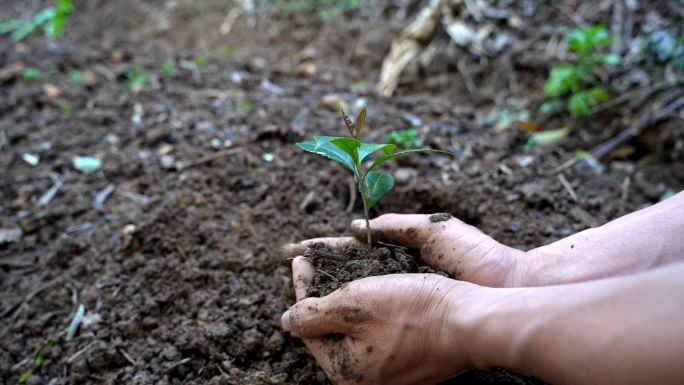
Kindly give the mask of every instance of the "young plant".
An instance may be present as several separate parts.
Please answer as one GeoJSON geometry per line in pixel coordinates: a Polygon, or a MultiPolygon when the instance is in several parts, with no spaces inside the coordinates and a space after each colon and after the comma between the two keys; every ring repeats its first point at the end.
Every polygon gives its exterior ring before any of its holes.
{"type": "Polygon", "coordinates": [[[58,39],[63,35],[68,17],[74,10],[73,0],[56,0],[55,6],[46,8],[38,12],[30,19],[26,21],[13,19],[0,24],[0,34],[3,34],[12,32],[12,40],[16,42],[23,39],[37,30],[42,28],[46,36],[53,39],[58,39]]]}
{"type": "Polygon", "coordinates": [[[177,74],[176,62],[173,58],[169,57],[162,62],[161,67],[162,70],[164,74],[168,77],[175,77],[177,74]]]}
{"type": "Polygon", "coordinates": [[[150,78],[150,74],[140,67],[135,68],[125,72],[126,83],[131,91],[137,94],[146,85],[150,78]]]}
{"type": "Polygon", "coordinates": [[[370,208],[383,196],[391,190],[394,185],[393,176],[374,170],[376,167],[389,160],[404,154],[420,152],[431,152],[442,153],[451,155],[450,152],[428,149],[417,149],[394,152],[397,146],[393,144],[380,144],[362,143],[359,139],[363,129],[367,111],[365,106],[354,123],[342,110],[343,119],[349,133],[349,137],[336,137],[322,136],[314,137],[314,140],[295,144],[296,146],[313,153],[321,155],[338,162],[351,170],[358,184],[358,188],[363,202],[366,225],[368,249],[371,250],[371,234],[369,220],[370,208]],[[362,165],[363,159],[375,152],[381,152],[380,156],[364,171],[362,165]]]}
{"type": "Polygon", "coordinates": [[[393,131],[386,136],[385,141],[391,144],[396,144],[400,148],[407,149],[421,146],[423,142],[418,133],[418,129],[414,128],[408,128],[410,129],[397,130],[393,131]]]}
{"type": "Polygon", "coordinates": [[[603,64],[614,65],[619,63],[620,59],[617,55],[603,53],[606,47],[616,41],[615,37],[611,36],[603,24],[599,24],[580,29],[574,29],[567,34],[567,48],[576,54],[576,60],[570,65],[557,66],[553,67],[544,89],[547,96],[556,99],[565,95],[571,95],[566,106],[573,116],[578,117],[586,115],[592,107],[603,101],[607,101],[610,97],[609,93],[600,85],[594,71],[603,64]]]}

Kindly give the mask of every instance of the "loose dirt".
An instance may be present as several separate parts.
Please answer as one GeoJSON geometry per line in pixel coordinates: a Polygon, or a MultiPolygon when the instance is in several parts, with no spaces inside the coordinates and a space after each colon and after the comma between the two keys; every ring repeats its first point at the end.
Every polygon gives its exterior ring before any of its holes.
{"type": "MultiPolygon", "coordinates": [[[[512,65],[520,72],[513,95],[502,85],[471,95],[452,66],[433,61],[438,71],[425,73],[426,81],[413,82],[410,73],[391,99],[379,97],[369,90],[391,41],[408,20],[392,19],[396,6],[346,21],[322,23],[313,14],[260,16],[256,27],[241,19],[226,38],[218,32],[228,10],[223,2],[80,2],[64,39],[53,44],[38,36],[17,44],[0,36],[0,68],[18,65],[55,73],[33,82],[16,73],[5,72],[0,82],[0,229],[10,229],[0,248],[0,383],[15,383],[30,367],[35,371],[26,383],[225,384],[328,384],[326,377],[301,342],[282,332],[279,317],[292,303],[285,294],[292,273],[277,262],[280,245],[318,236],[349,235],[348,224],[363,212],[350,177],[341,166],[293,148],[295,141],[342,132],[338,112],[320,106],[322,96],[335,93],[350,103],[362,99],[368,104],[369,139],[379,141],[391,130],[407,128],[412,115],[420,118],[424,145],[456,152],[457,158],[426,154],[408,156],[389,166],[409,171],[370,213],[449,213],[510,246],[528,250],[657,202],[668,187],[680,191],[684,185],[682,157],[670,157],[671,142],[662,138],[659,149],[637,143],[638,151],[627,158],[608,157],[603,174],[562,167],[577,149],[588,149],[611,137],[607,123],[621,116],[616,111],[586,122],[560,145],[522,149],[528,135],[514,127],[501,131],[479,120],[509,96],[528,98],[538,91],[549,62],[531,53],[512,65]],[[87,313],[75,339],[46,348],[39,368],[33,359],[40,348],[68,325],[81,302],[87,313]],[[100,170],[86,175],[74,169],[71,158],[77,155],[99,156],[104,162],[100,170]],[[151,77],[139,93],[132,92],[126,81],[138,69],[151,77]],[[318,72],[310,77],[299,74],[297,62],[308,53],[318,72]],[[168,56],[177,60],[177,74],[169,77],[160,67],[168,56]],[[82,84],[69,79],[69,69],[82,71],[82,84]],[[25,153],[40,156],[36,167],[24,160],[25,153]],[[528,57],[537,57],[541,64],[535,67],[528,57]],[[371,19],[374,31],[366,32],[371,19]]],[[[465,374],[456,383],[535,383],[539,381],[496,369],[465,374]]],[[[388,273],[401,269],[422,270],[411,258],[390,248],[379,251],[369,261],[388,273]]],[[[554,7],[542,6],[529,25],[568,24],[567,18],[554,7]]],[[[38,10],[37,5],[2,3],[0,14],[18,18],[38,10]]],[[[562,114],[550,120],[549,128],[560,128],[571,119],[562,114]]],[[[488,76],[474,74],[477,84],[488,76]]]]}

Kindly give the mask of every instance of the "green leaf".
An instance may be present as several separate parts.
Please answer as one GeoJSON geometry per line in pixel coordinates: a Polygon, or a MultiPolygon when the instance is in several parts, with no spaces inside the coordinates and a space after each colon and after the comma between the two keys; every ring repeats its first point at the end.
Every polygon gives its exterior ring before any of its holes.
{"type": "Polygon", "coordinates": [[[556,97],[580,88],[582,83],[581,75],[578,69],[573,66],[557,66],[552,69],[544,89],[545,93],[550,97],[556,97]]]}
{"type": "Polygon", "coordinates": [[[401,151],[396,153],[385,155],[377,159],[369,168],[367,172],[369,172],[384,162],[399,156],[404,155],[410,153],[419,153],[424,152],[439,153],[451,155],[453,156],[453,153],[446,151],[430,149],[415,149],[413,150],[409,150],[401,151]]]}
{"type": "Polygon", "coordinates": [[[570,128],[565,127],[561,129],[545,131],[536,133],[532,135],[530,139],[530,143],[542,146],[554,144],[566,137],[570,132],[570,128]]]}
{"type": "Polygon", "coordinates": [[[362,143],[360,147],[356,150],[358,151],[359,162],[362,162],[365,157],[376,151],[380,150],[386,155],[391,154],[397,146],[393,144],[374,144],[362,143]]]}
{"type": "Polygon", "coordinates": [[[28,370],[21,374],[21,375],[18,380],[19,383],[23,383],[27,381],[30,376],[32,375],[33,371],[33,369],[28,369],[28,370]]]}
{"type": "Polygon", "coordinates": [[[12,19],[14,20],[10,20],[0,23],[0,35],[8,33],[13,31],[19,28],[23,23],[23,21],[16,19],[12,19]]]}
{"type": "Polygon", "coordinates": [[[616,65],[620,62],[620,58],[618,55],[614,54],[606,54],[601,57],[601,60],[605,63],[611,65],[616,65]]]}
{"type": "Polygon", "coordinates": [[[587,93],[584,91],[573,94],[568,101],[567,107],[568,109],[574,117],[580,117],[585,116],[588,112],[590,107],[587,93]]]}
{"type": "Polygon", "coordinates": [[[589,101],[590,107],[593,107],[599,103],[607,101],[610,99],[610,95],[602,86],[598,86],[593,88],[587,92],[589,101]]]}
{"type": "Polygon", "coordinates": [[[365,121],[367,113],[367,107],[365,104],[364,107],[359,113],[355,122],[356,128],[356,136],[357,140],[360,137],[365,121]]]}
{"type": "Polygon", "coordinates": [[[410,129],[396,130],[391,132],[387,135],[385,140],[386,142],[395,144],[400,147],[405,149],[418,147],[422,145],[422,140],[419,136],[418,129],[414,128],[408,128],[410,129]]]}
{"type": "Polygon", "coordinates": [[[366,173],[363,184],[368,201],[368,210],[383,196],[393,188],[394,184],[394,180],[392,176],[384,173],[374,171],[370,171],[366,173]]]}
{"type": "Polygon", "coordinates": [[[336,146],[342,150],[349,155],[352,159],[355,165],[358,165],[360,161],[358,156],[357,149],[361,146],[361,142],[356,139],[352,138],[341,137],[339,138],[334,138],[328,142],[336,146]]]}
{"type": "Polygon", "coordinates": [[[310,152],[325,156],[344,165],[353,172],[356,172],[354,161],[348,154],[338,147],[330,143],[331,140],[336,139],[335,137],[315,137],[313,141],[310,141],[294,144],[298,147],[310,152]]]}

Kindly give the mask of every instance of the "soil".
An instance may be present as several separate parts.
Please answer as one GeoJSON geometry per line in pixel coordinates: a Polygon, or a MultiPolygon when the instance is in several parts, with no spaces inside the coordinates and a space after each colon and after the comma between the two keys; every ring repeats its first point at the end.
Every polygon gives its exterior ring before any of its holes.
{"type": "MultiPolygon", "coordinates": [[[[472,95],[445,53],[427,66],[405,76],[394,98],[379,97],[371,89],[391,41],[425,2],[408,7],[371,5],[341,21],[322,21],[313,13],[259,13],[256,25],[243,16],[226,37],[218,31],[229,9],[224,1],[116,1],[79,0],[64,39],[53,43],[37,35],[17,44],[0,36],[0,319],[0,383],[15,383],[29,368],[34,370],[26,383],[225,384],[328,384],[327,378],[300,341],[282,332],[279,317],[292,303],[285,294],[291,272],[277,261],[280,245],[318,236],[349,235],[349,221],[362,216],[363,209],[349,176],[343,167],[292,147],[295,142],[315,136],[344,133],[338,113],[320,105],[324,95],[335,94],[353,104],[368,103],[369,139],[379,141],[391,130],[407,128],[419,118],[424,145],[455,152],[456,159],[432,154],[411,155],[388,165],[398,185],[372,209],[372,217],[385,213],[450,213],[506,244],[526,251],[655,203],[669,188],[679,192],[684,186],[684,163],[676,142],[684,135],[673,117],[628,144],[635,150],[627,155],[612,154],[603,160],[604,172],[560,168],[579,149],[589,149],[613,136],[642,105],[620,106],[583,122],[560,144],[524,150],[527,133],[513,127],[502,131],[481,119],[512,101],[526,107],[539,102],[543,77],[552,62],[533,43],[544,37],[533,33],[572,23],[558,8],[543,4],[525,22],[536,27],[518,32],[509,55],[487,61],[472,78],[480,86],[472,95]],[[33,361],[40,348],[69,325],[79,304],[85,304],[86,315],[74,339],[45,348],[40,366],[33,361]],[[71,161],[76,156],[97,156],[104,161],[100,171],[82,174],[71,161]],[[125,79],[137,70],[150,74],[148,82],[138,93],[132,91],[125,79]],[[21,66],[41,69],[46,76],[33,82],[22,78],[21,66]],[[171,56],[178,63],[176,76],[167,76],[160,64],[171,56]],[[513,89],[505,73],[489,77],[494,68],[511,68],[517,76],[513,89]],[[316,67],[315,74],[297,71],[302,58],[316,67]],[[82,71],[83,83],[70,80],[69,69],[82,71]],[[26,154],[39,155],[38,165],[29,165],[26,154]]],[[[498,369],[464,374],[456,383],[539,383],[535,380],[498,369]]],[[[0,16],[27,17],[50,3],[37,1],[0,3],[0,16]]],[[[547,119],[545,128],[560,128],[575,121],[559,112],[547,119]]],[[[391,250],[383,252],[392,266],[414,265],[391,250]]],[[[661,9],[659,4],[644,4],[636,22],[661,9]]],[[[450,44],[443,35],[436,40],[439,53],[450,44]]],[[[610,21],[609,11],[591,17],[610,21]]]]}

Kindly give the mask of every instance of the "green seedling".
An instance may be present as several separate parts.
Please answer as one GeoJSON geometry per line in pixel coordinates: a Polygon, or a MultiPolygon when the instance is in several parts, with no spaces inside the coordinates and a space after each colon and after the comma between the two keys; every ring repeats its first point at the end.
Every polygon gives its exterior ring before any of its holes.
{"type": "Polygon", "coordinates": [[[234,56],[236,52],[237,51],[233,48],[228,47],[228,48],[223,49],[221,55],[225,60],[234,56]]]}
{"type": "Polygon", "coordinates": [[[383,196],[391,190],[394,185],[393,176],[374,170],[376,167],[389,160],[405,154],[423,152],[432,152],[453,155],[449,152],[430,149],[417,149],[394,152],[397,146],[393,144],[380,144],[362,143],[359,139],[365,124],[367,110],[365,106],[354,123],[342,110],[343,119],[349,133],[349,137],[334,137],[324,136],[314,137],[314,140],[295,144],[306,151],[321,155],[340,163],[351,170],[358,184],[358,188],[362,198],[366,224],[368,248],[371,249],[371,234],[369,220],[369,210],[383,196]],[[364,172],[362,168],[362,163],[366,157],[376,152],[382,153],[364,172]]]}
{"type": "Polygon", "coordinates": [[[83,76],[81,72],[75,69],[72,68],[68,70],[68,74],[67,75],[70,83],[75,86],[79,86],[83,84],[83,76]]]}
{"type": "Polygon", "coordinates": [[[134,68],[136,69],[126,71],[125,75],[126,83],[132,92],[137,93],[146,85],[150,77],[149,73],[139,67],[134,68]]]}
{"type": "Polygon", "coordinates": [[[169,58],[165,59],[161,66],[161,68],[164,74],[169,77],[175,77],[177,74],[176,61],[172,58],[169,58]]]}
{"type": "Polygon", "coordinates": [[[423,143],[422,139],[419,136],[418,129],[414,128],[408,128],[410,129],[397,130],[393,131],[386,136],[385,141],[388,143],[397,145],[397,147],[404,149],[414,148],[422,145],[423,143]]]}
{"type": "Polygon", "coordinates": [[[207,55],[205,54],[204,54],[197,56],[195,59],[195,63],[197,67],[198,68],[200,69],[206,66],[206,61],[207,55]]]}
{"type": "Polygon", "coordinates": [[[553,67],[544,89],[547,96],[555,99],[570,94],[567,104],[567,108],[575,118],[585,116],[591,108],[601,102],[609,100],[610,94],[601,86],[598,78],[594,73],[601,65],[617,65],[621,59],[617,55],[604,53],[606,47],[615,42],[617,38],[610,35],[607,29],[601,23],[581,29],[574,29],[567,34],[567,48],[575,54],[576,58],[572,64],[553,67]]]}
{"type": "Polygon", "coordinates": [[[56,0],[55,6],[46,8],[40,11],[27,21],[15,19],[0,23],[0,34],[12,33],[11,38],[16,42],[21,40],[33,33],[42,28],[46,36],[53,39],[58,39],[63,35],[68,17],[75,9],[72,0],[56,0]]]}
{"type": "Polygon", "coordinates": [[[43,75],[42,71],[38,69],[34,68],[25,68],[22,75],[23,79],[28,81],[32,81],[40,79],[43,75]]]}

